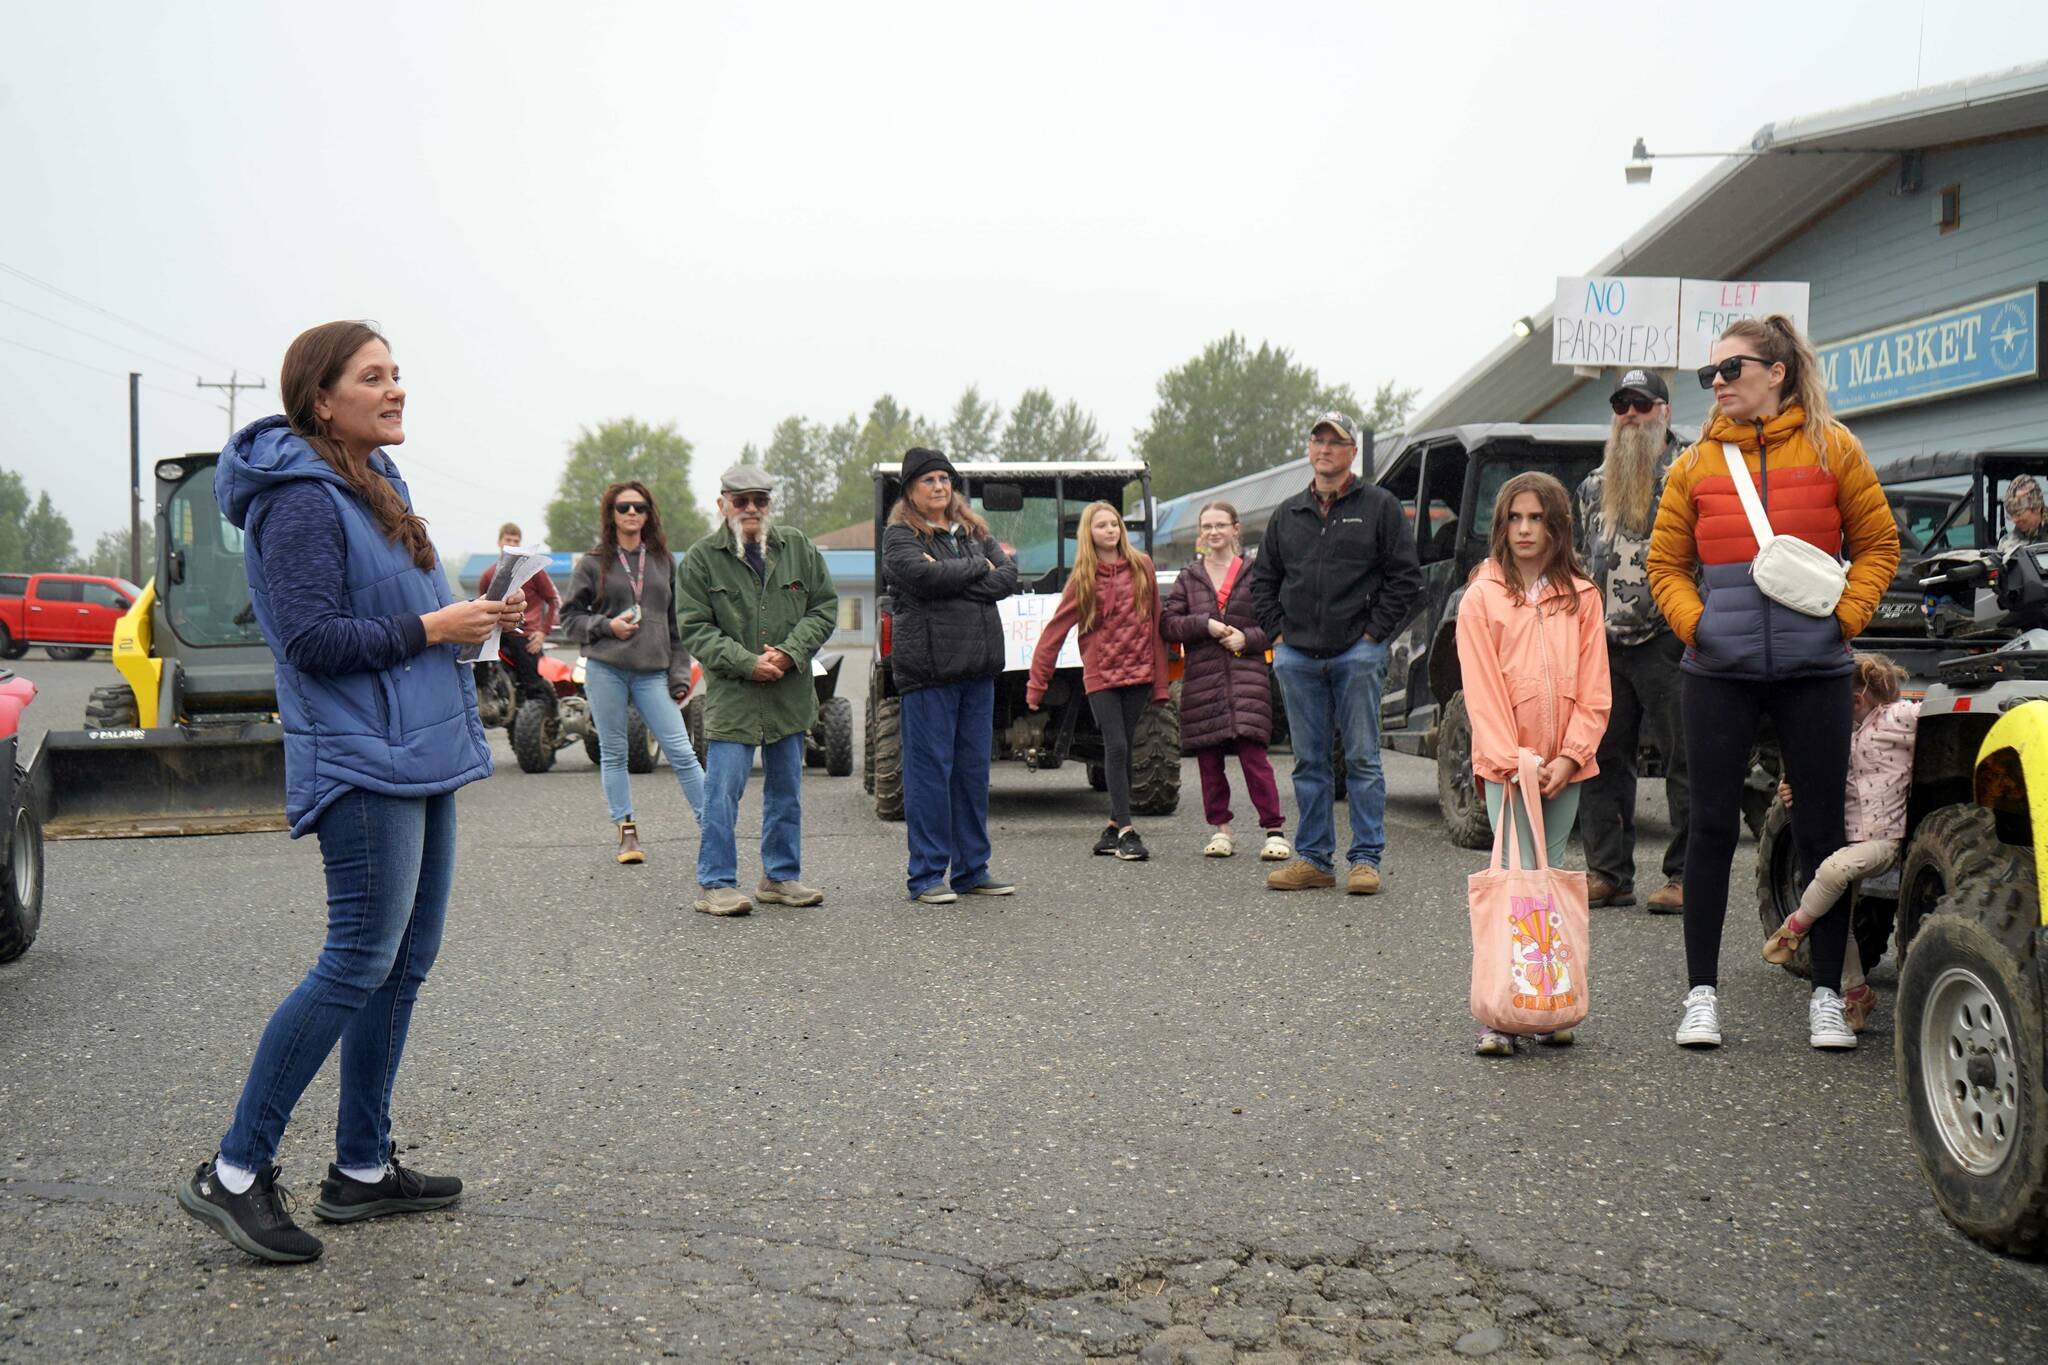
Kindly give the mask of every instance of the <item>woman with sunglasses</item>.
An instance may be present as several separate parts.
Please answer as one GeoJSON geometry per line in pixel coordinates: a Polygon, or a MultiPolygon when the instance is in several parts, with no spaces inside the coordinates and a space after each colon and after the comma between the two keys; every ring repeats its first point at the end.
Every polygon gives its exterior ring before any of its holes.
{"type": "Polygon", "coordinates": [[[1007,660],[1003,630],[996,603],[1016,592],[1017,568],[956,484],[956,471],[943,452],[912,447],[902,459],[902,494],[888,518],[883,545],[893,612],[892,675],[901,699],[904,810],[909,851],[907,888],[910,899],[928,904],[955,904],[959,895],[1007,896],[1015,889],[991,874],[987,819],[995,684],[1007,660]]]}
{"type": "Polygon", "coordinates": [[[628,705],[636,709],[668,760],[687,805],[702,824],[706,782],[673,695],[679,684],[687,685],[690,662],[679,643],[674,604],[674,569],[653,495],[640,481],[628,480],[609,486],[600,500],[601,530],[598,546],[578,559],[561,621],[566,637],[584,646],[586,692],[599,738],[602,789],[618,839],[616,862],[635,866],[646,860],[637,838],[627,762],[628,705]]]}
{"type": "MultiPolygon", "coordinates": [[[[1897,526],[1866,455],[1853,435],[1829,415],[1825,377],[1807,340],[1781,315],[1737,321],[1725,330],[1697,378],[1714,395],[1714,410],[1699,440],[1674,465],[1660,502],[1646,568],[1658,605],[1685,647],[1681,709],[1692,789],[1684,893],[1684,922],[1690,987],[1676,1038],[1683,1047],[1719,1046],[1718,961],[1730,866],[1739,830],[1740,799],[1759,722],[1770,717],[1780,744],[1785,777],[1801,796],[1791,815],[1800,864],[1812,870],[1844,844],[1854,662],[1849,642],[1867,626],[1899,559],[1897,526]],[[1763,596],[1750,569],[1759,550],[1730,471],[1737,458],[1743,460],[1774,535],[1793,535],[1849,562],[1846,585],[1831,615],[1813,616],[1763,596]]],[[[1854,1048],[1840,992],[1849,915],[1820,918],[1813,931],[1809,1042],[1818,1049],[1854,1048]]]]}

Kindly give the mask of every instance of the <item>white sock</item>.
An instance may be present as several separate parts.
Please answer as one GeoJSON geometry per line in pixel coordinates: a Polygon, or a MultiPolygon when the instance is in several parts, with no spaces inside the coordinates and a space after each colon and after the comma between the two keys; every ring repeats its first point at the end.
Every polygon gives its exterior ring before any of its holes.
{"type": "Polygon", "coordinates": [[[216,1180],[233,1195],[240,1195],[246,1193],[254,1183],[255,1172],[236,1166],[217,1155],[215,1163],[216,1180]]]}
{"type": "Polygon", "coordinates": [[[348,1178],[359,1183],[374,1184],[384,1179],[388,1169],[384,1164],[376,1167],[355,1167],[337,1166],[341,1173],[348,1178]]]}

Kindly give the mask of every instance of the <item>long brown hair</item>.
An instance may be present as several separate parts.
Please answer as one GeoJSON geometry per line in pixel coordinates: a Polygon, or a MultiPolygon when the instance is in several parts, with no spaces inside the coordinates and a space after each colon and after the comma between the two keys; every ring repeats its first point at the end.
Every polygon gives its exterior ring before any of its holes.
{"type": "MultiPolygon", "coordinates": [[[[887,518],[890,523],[907,525],[920,537],[929,540],[939,533],[940,527],[928,519],[913,504],[910,488],[906,485],[887,518]]],[[[988,523],[973,508],[956,483],[952,488],[948,516],[951,522],[968,528],[976,538],[987,538],[990,533],[988,523]]]]}
{"type": "Polygon", "coordinates": [[[335,321],[303,331],[289,346],[281,366],[280,386],[287,422],[366,504],[388,539],[395,544],[402,543],[418,568],[432,572],[438,561],[423,519],[412,512],[387,478],[366,460],[352,456],[341,441],[333,437],[314,409],[322,391],[334,388],[357,352],[374,341],[388,345],[387,339],[363,321],[335,321]]]}
{"type": "Polygon", "coordinates": [[[613,502],[621,492],[636,491],[648,504],[648,512],[642,528],[642,547],[665,565],[664,572],[672,571],[658,507],[650,490],[637,479],[612,483],[602,494],[600,504],[600,537],[590,553],[597,558],[599,566],[598,595],[604,594],[610,564],[617,561],[619,552],[613,502]]]}
{"type": "Polygon", "coordinates": [[[1066,590],[1078,607],[1080,632],[1085,633],[1095,629],[1100,606],[1097,596],[1097,578],[1101,562],[1090,529],[1099,512],[1108,511],[1117,517],[1118,545],[1114,555],[1127,565],[1132,575],[1135,606],[1140,619],[1150,618],[1155,587],[1146,560],[1131,545],[1120,509],[1105,500],[1088,504],[1081,514],[1077,529],[1077,550],[1074,569],[1066,590]]]}
{"type": "Polygon", "coordinates": [[[1796,404],[1803,409],[1805,434],[1816,450],[1820,467],[1826,470],[1835,427],[1828,399],[1826,378],[1815,351],[1790,318],[1782,314],[1771,314],[1761,319],[1747,318],[1733,322],[1721,333],[1721,339],[1740,338],[1768,362],[1784,365],[1786,373],[1780,393],[1780,408],[1796,404]]]}
{"type": "Polygon", "coordinates": [[[1529,493],[1538,497],[1546,533],[1550,538],[1550,553],[1540,573],[1551,595],[1563,595],[1565,611],[1575,613],[1578,608],[1578,583],[1587,577],[1574,548],[1569,498],[1563,484],[1551,474],[1531,470],[1512,477],[1503,484],[1496,498],[1489,537],[1489,559],[1501,574],[1514,601],[1525,603],[1529,585],[1523,583],[1509,542],[1508,519],[1510,509],[1518,496],[1529,493]]]}

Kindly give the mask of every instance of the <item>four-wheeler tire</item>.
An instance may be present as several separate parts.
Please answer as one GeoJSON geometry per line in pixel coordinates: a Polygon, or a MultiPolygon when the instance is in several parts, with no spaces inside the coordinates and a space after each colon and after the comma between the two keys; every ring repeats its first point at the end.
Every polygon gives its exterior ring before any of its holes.
{"type": "Polygon", "coordinates": [[[1922,920],[1980,863],[1996,854],[2000,848],[1993,812],[1969,803],[1938,808],[1921,819],[1902,855],[1895,943],[1902,968],[1922,920]]]}
{"type": "Polygon", "coordinates": [[[140,725],[137,700],[130,686],[125,683],[99,685],[92,690],[85,708],[85,729],[136,729],[140,725]]]}
{"type": "MultiPolygon", "coordinates": [[[[1756,882],[1759,918],[1764,936],[1767,940],[1798,905],[1803,885],[1798,873],[1796,851],[1787,808],[1774,798],[1766,811],[1758,837],[1756,882]]],[[[1862,968],[1867,975],[1883,957],[1894,926],[1890,902],[1855,895],[1848,910],[1854,917],[1853,928],[1862,968]]],[[[1811,944],[1803,940],[1794,955],[1785,965],[1785,969],[1803,979],[1811,978],[1811,944]]],[[[1839,905],[1833,913],[1845,913],[1839,905]]]]}
{"type": "MultiPolygon", "coordinates": [[[[40,821],[26,800],[13,815],[8,832],[8,859],[5,867],[0,869],[0,963],[12,961],[27,951],[39,931],[43,891],[43,837],[40,821]]],[[[18,765],[15,772],[16,790],[26,794],[27,775],[18,765]]]]}
{"type": "MultiPolygon", "coordinates": [[[[629,773],[651,772],[658,766],[660,759],[659,747],[634,704],[629,703],[627,733],[627,766],[629,773]]],[[[601,743],[593,725],[583,738],[586,755],[594,765],[601,765],[601,743]]]]}
{"type": "Polygon", "coordinates": [[[1460,690],[1445,704],[1437,738],[1437,781],[1440,813],[1453,843],[1464,848],[1489,849],[1492,845],[1492,830],[1484,799],[1477,793],[1471,762],[1471,728],[1464,696],[1460,690]]]}
{"type": "Polygon", "coordinates": [[[1101,763],[1089,763],[1087,767],[1088,781],[1091,789],[1098,792],[1105,792],[1108,786],[1107,781],[1106,768],[1101,763]]]}
{"type": "Polygon", "coordinates": [[[902,776],[902,745],[900,727],[901,698],[891,697],[876,702],[873,741],[867,756],[868,768],[873,777],[873,800],[877,816],[884,820],[894,821],[904,819],[902,776]]]}
{"type": "Polygon", "coordinates": [[[51,660],[68,662],[85,660],[91,657],[94,652],[91,648],[66,646],[47,646],[44,651],[51,660]]]}
{"type": "Polygon", "coordinates": [[[475,671],[477,702],[480,723],[486,728],[509,727],[520,701],[517,688],[509,669],[500,663],[480,664],[475,671]]]}
{"type": "Polygon", "coordinates": [[[1910,1133],[1925,1177],[1943,1214],[1969,1235],[2008,1253],[2029,1254],[2048,1248],[2048,1083],[2043,1073],[2048,1054],[2039,953],[2039,893],[2032,850],[2005,846],[1971,865],[1965,877],[1923,921],[1900,973],[1894,1055],[1910,1133]]]}
{"type": "Polygon", "coordinates": [[[850,775],[854,765],[852,704],[847,698],[835,696],[822,703],[819,723],[826,773],[834,777],[850,775]]]}
{"type": "Polygon", "coordinates": [[[559,723],[557,707],[548,700],[533,698],[522,702],[511,726],[511,744],[520,769],[528,773],[546,772],[553,766],[558,746],[559,723]]]}
{"type": "Polygon", "coordinates": [[[1150,703],[1140,716],[1132,742],[1132,775],[1131,806],[1134,814],[1156,816],[1171,815],[1178,806],[1181,765],[1179,716],[1177,706],[1170,700],[1166,703],[1150,703]]]}
{"type": "Polygon", "coordinates": [[[707,756],[707,744],[704,725],[705,695],[700,691],[682,707],[682,714],[687,734],[701,769],[705,763],[707,756]]]}
{"type": "Polygon", "coordinates": [[[875,699],[871,692],[865,707],[865,725],[862,749],[864,760],[862,764],[862,783],[865,791],[872,795],[875,785],[872,757],[875,743],[875,699]]]}

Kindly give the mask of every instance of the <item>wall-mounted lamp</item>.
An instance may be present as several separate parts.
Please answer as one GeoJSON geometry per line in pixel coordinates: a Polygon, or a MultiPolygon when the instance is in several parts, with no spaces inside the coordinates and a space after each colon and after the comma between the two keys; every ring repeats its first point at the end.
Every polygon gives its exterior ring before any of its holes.
{"type": "Polygon", "coordinates": [[[1516,320],[1512,325],[1512,332],[1516,337],[1525,339],[1532,335],[1534,330],[1534,324],[1532,318],[1525,316],[1516,320]]]}
{"type": "Polygon", "coordinates": [[[1724,159],[1729,158],[1750,159],[1778,155],[1828,155],[1895,156],[1902,158],[1899,192],[1908,193],[1918,188],[1920,165],[1919,153],[1912,149],[1772,147],[1723,152],[1677,153],[1652,153],[1647,148],[1645,138],[1637,137],[1631,152],[1631,159],[1624,167],[1625,182],[1631,185],[1648,184],[1652,176],[1652,162],[1657,159],[1724,159]]]}

